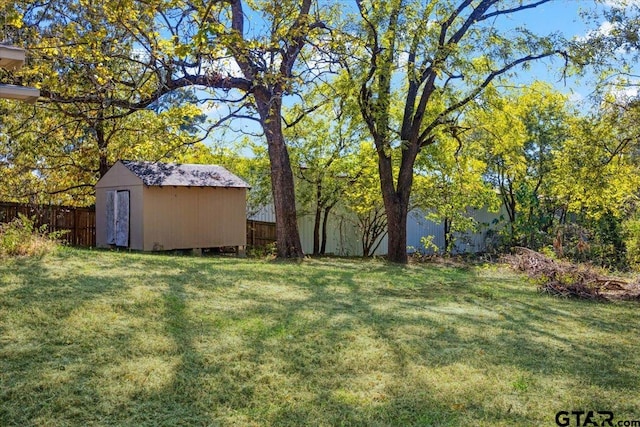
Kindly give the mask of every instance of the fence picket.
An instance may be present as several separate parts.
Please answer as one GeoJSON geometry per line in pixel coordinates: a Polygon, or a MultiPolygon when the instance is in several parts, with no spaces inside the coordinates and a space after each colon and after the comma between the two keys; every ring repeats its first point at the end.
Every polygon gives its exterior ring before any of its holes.
{"type": "MultiPolygon", "coordinates": [[[[96,243],[95,207],[80,207],[37,205],[33,205],[9,202],[0,202],[0,223],[6,223],[16,219],[20,213],[32,219],[33,217],[37,228],[46,225],[48,232],[67,231],[60,239],[73,246],[88,247],[95,247],[96,243]]],[[[276,241],[275,223],[261,221],[247,220],[247,246],[266,246],[276,241]]]]}
{"type": "Polygon", "coordinates": [[[48,232],[67,231],[60,239],[73,246],[91,247],[95,246],[95,209],[92,207],[79,207],[36,205],[32,205],[8,202],[0,202],[0,222],[10,222],[22,214],[29,218],[33,218],[36,226],[39,227],[46,225],[48,232]]]}

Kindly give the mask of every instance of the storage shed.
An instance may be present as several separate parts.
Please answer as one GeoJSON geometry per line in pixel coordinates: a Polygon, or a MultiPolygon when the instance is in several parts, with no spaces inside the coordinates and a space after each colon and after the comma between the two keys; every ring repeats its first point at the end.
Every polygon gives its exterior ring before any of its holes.
{"type": "Polygon", "coordinates": [[[246,244],[246,192],[249,187],[246,182],[222,167],[213,165],[173,164],[122,160],[115,163],[96,185],[96,246],[101,247],[124,247],[136,250],[151,251],[232,247],[243,249],[246,244]]]}

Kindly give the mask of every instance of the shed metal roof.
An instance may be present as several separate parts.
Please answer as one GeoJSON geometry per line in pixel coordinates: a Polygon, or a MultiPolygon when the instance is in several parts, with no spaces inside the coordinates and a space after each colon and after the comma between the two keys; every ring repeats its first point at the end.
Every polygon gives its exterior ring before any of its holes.
{"type": "Polygon", "coordinates": [[[142,180],[145,185],[150,186],[177,186],[200,187],[251,188],[246,182],[223,167],[214,165],[183,164],[137,161],[121,160],[121,163],[129,170],[142,180]]]}

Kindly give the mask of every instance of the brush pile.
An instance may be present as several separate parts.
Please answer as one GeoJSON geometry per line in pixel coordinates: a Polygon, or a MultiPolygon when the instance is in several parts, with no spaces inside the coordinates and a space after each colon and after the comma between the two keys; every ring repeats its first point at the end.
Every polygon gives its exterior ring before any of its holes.
{"type": "Polygon", "coordinates": [[[539,283],[539,288],[541,292],[561,297],[571,297],[598,300],[635,300],[640,301],[640,281],[631,282],[618,278],[608,277],[594,267],[587,265],[578,265],[571,263],[552,259],[540,253],[526,248],[519,247],[514,249],[514,254],[505,256],[503,260],[514,268],[527,274],[539,283]]]}

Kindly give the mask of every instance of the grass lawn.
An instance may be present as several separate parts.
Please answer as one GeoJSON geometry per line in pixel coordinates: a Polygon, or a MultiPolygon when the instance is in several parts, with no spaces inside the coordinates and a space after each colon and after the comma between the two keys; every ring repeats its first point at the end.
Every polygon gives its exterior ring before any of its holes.
{"type": "Polygon", "coordinates": [[[460,268],[427,265],[393,266],[374,260],[313,259],[298,264],[227,258],[201,258],[64,249],[42,259],[0,260],[0,426],[129,425],[133,426],[282,425],[351,425],[554,426],[558,410],[612,411],[617,420],[640,420],[640,305],[636,303],[601,303],[558,299],[538,294],[534,286],[508,270],[493,266],[460,268]]]}

